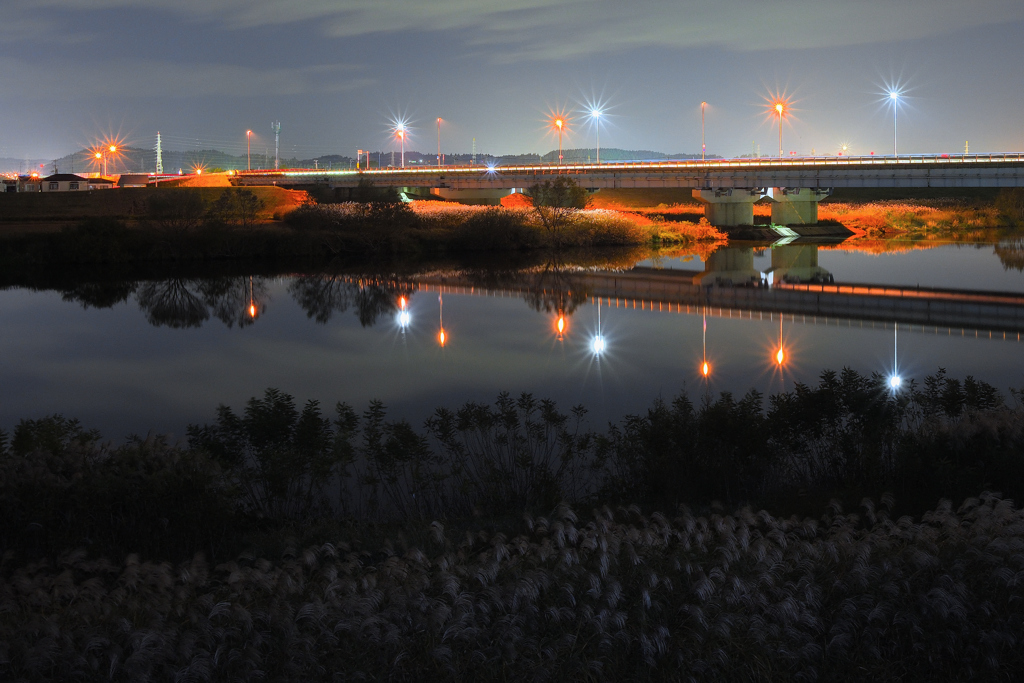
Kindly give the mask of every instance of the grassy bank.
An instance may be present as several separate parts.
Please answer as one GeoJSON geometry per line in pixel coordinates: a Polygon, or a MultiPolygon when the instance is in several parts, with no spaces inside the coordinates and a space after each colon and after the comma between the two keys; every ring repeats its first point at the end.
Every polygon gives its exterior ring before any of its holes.
{"type": "Polygon", "coordinates": [[[6,680],[192,678],[202,680],[369,679],[804,680],[943,680],[1012,675],[1024,662],[1016,643],[1024,630],[1019,550],[1024,543],[1024,512],[996,494],[969,495],[998,485],[1006,497],[1024,490],[1024,415],[986,384],[938,375],[894,398],[879,379],[844,371],[763,401],[756,394],[660,404],[599,434],[544,400],[502,396],[493,404],[438,411],[422,428],[389,420],[382,405],[372,403],[361,415],[340,403],[329,414],[270,389],[237,412],[223,406],[210,424],[191,426],[188,444],[173,446],[156,436],[112,448],[79,423],[58,417],[22,421],[0,447],[0,676],[6,680]]]}
{"type": "MultiPolygon", "coordinates": [[[[12,193],[0,194],[0,231],[5,232],[5,224],[16,223],[21,225],[35,223],[55,224],[59,226],[74,224],[86,219],[104,218],[130,222],[152,220],[159,223],[160,218],[151,215],[153,201],[186,204],[198,199],[200,215],[232,189],[224,187],[159,187],[155,188],[124,188],[83,192],[12,193]]],[[[305,193],[267,186],[248,188],[262,205],[257,215],[261,221],[280,219],[289,211],[308,201],[305,193]]]]}
{"type": "Polygon", "coordinates": [[[72,264],[220,260],[318,259],[355,256],[435,255],[496,251],[507,252],[616,246],[642,246],[654,248],[720,240],[725,237],[705,223],[667,223],[632,213],[598,210],[586,210],[473,207],[437,202],[403,203],[385,198],[363,203],[314,205],[305,194],[274,188],[161,188],[86,193],[18,194],[13,202],[0,201],[0,263],[9,267],[34,264],[72,264]]]}

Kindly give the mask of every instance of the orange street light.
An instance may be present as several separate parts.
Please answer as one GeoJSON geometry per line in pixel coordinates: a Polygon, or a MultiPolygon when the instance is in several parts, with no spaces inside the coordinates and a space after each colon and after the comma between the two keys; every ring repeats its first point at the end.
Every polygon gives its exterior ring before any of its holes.
{"type": "Polygon", "coordinates": [[[701,102],[702,126],[702,162],[705,161],[706,150],[705,139],[705,111],[707,104],[706,100],[701,102]]]}
{"type": "Polygon", "coordinates": [[[252,133],[251,129],[246,131],[247,143],[247,170],[251,171],[251,137],[252,133]]]}
{"type": "Polygon", "coordinates": [[[786,109],[784,101],[776,101],[774,108],[778,115],[779,121],[779,157],[783,158],[782,132],[782,124],[786,109]]]}
{"type": "Polygon", "coordinates": [[[563,157],[562,152],[562,133],[564,125],[563,119],[557,118],[554,122],[558,130],[559,142],[559,156],[558,154],[559,165],[561,165],[563,157]]]}
{"type": "Polygon", "coordinates": [[[441,116],[436,119],[437,129],[437,162],[439,169],[441,166],[441,154],[440,131],[440,127],[442,120],[441,116]]]}
{"type": "Polygon", "coordinates": [[[405,131],[404,127],[400,126],[396,131],[396,136],[400,139],[401,143],[401,167],[404,168],[404,151],[405,135],[405,131]]]}

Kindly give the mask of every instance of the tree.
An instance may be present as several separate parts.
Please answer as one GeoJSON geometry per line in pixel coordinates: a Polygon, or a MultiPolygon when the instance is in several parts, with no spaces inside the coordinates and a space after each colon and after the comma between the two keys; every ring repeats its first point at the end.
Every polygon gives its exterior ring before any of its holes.
{"type": "Polygon", "coordinates": [[[589,202],[589,197],[586,189],[582,187],[574,180],[568,177],[562,176],[553,181],[546,181],[533,186],[527,191],[533,200],[535,209],[546,229],[551,232],[558,232],[575,212],[586,207],[589,202]]]}
{"type": "Polygon", "coordinates": [[[220,197],[212,204],[210,211],[213,216],[231,224],[236,224],[244,228],[250,228],[254,226],[257,220],[259,212],[264,208],[265,202],[248,189],[229,189],[222,193],[220,197]]]}

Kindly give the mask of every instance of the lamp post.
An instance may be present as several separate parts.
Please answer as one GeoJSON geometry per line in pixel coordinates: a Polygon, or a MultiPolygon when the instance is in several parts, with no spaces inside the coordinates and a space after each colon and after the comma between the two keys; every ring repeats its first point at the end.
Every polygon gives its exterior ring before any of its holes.
{"type": "Polygon", "coordinates": [[[782,124],[785,111],[785,105],[781,102],[777,102],[774,107],[779,116],[779,154],[780,160],[784,155],[782,141],[782,124]]]}
{"type": "Polygon", "coordinates": [[[707,105],[707,101],[702,101],[701,104],[702,126],[702,162],[704,162],[706,154],[705,135],[705,110],[707,105]]]}
{"type": "Polygon", "coordinates": [[[558,129],[559,144],[558,165],[561,166],[562,162],[562,134],[564,123],[563,118],[558,118],[555,120],[555,124],[558,129]]]}
{"type": "Polygon", "coordinates": [[[594,119],[596,124],[597,130],[597,145],[596,152],[597,164],[600,164],[600,124],[602,112],[596,108],[591,111],[591,115],[594,119]]]}
{"type": "Polygon", "coordinates": [[[441,117],[438,117],[436,121],[437,125],[437,162],[439,170],[441,166],[441,154],[440,131],[440,126],[442,119],[441,117]]]}
{"type": "Polygon", "coordinates": [[[246,131],[247,145],[247,170],[251,171],[251,137],[252,133],[251,129],[246,131]]]}
{"type": "Polygon", "coordinates": [[[404,127],[399,127],[396,134],[397,134],[401,142],[401,167],[404,168],[404,151],[405,131],[404,127]]]}
{"type": "Polygon", "coordinates": [[[104,178],[106,175],[106,160],[104,156],[101,152],[96,152],[94,157],[98,160],[102,160],[102,164],[103,174],[104,178]]]}
{"type": "Polygon", "coordinates": [[[899,99],[899,93],[896,91],[892,91],[888,94],[893,106],[894,122],[894,157],[898,158],[897,145],[897,118],[899,99]]]}

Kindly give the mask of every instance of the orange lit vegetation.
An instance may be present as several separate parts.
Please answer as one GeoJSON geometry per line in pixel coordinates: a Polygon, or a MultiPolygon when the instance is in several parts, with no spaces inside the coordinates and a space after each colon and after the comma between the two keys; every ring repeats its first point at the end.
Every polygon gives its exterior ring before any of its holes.
{"type": "MultiPolygon", "coordinates": [[[[577,246],[602,245],[686,244],[724,242],[726,236],[702,219],[695,223],[684,221],[672,222],[646,216],[640,213],[605,209],[584,209],[572,215],[560,237],[577,246]]],[[[536,231],[539,239],[543,240],[545,229],[538,218],[528,197],[520,196],[512,207],[472,206],[440,201],[412,201],[411,207],[416,216],[424,222],[423,227],[438,230],[454,230],[477,221],[513,220],[525,230],[536,231]]]]}
{"type": "Polygon", "coordinates": [[[863,231],[865,237],[873,238],[902,236],[929,239],[984,239],[986,231],[1000,226],[1002,222],[999,212],[994,206],[971,206],[953,199],[925,200],[897,200],[862,203],[824,202],[819,205],[819,220],[837,222],[852,229],[863,231]]]}

